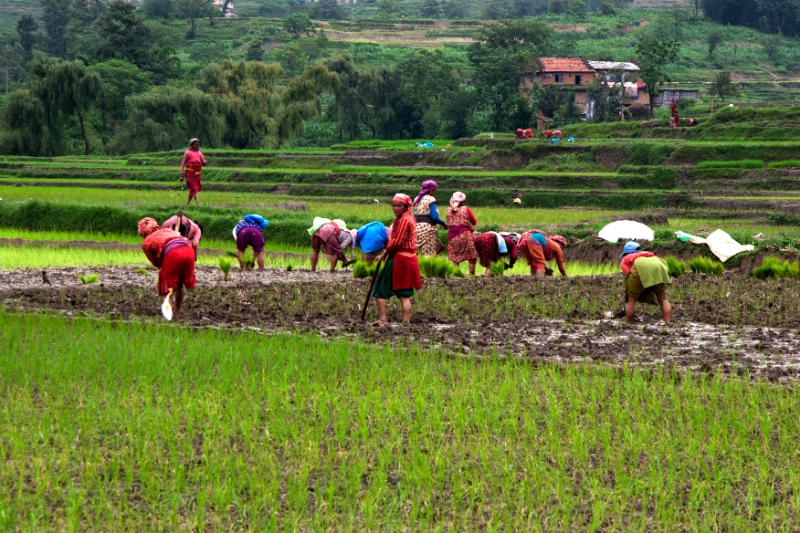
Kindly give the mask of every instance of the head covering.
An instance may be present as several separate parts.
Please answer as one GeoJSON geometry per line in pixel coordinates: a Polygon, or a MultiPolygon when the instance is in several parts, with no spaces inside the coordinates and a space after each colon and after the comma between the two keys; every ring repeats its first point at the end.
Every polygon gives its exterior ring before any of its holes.
{"type": "Polygon", "coordinates": [[[195,138],[193,138],[189,140],[188,145],[191,149],[191,145],[195,142],[198,142],[199,144],[199,139],[195,138]]]}
{"type": "Polygon", "coordinates": [[[638,243],[634,242],[627,242],[624,246],[623,252],[620,256],[620,259],[626,255],[640,251],[642,247],[638,243]]]}
{"type": "Polygon", "coordinates": [[[138,231],[141,237],[146,237],[152,233],[160,228],[156,220],[150,217],[145,217],[138,222],[138,231]]]}
{"type": "Polygon", "coordinates": [[[243,220],[252,224],[253,224],[260,229],[263,230],[269,225],[268,221],[261,216],[256,214],[249,214],[244,217],[243,220]]]}
{"type": "Polygon", "coordinates": [[[517,204],[522,204],[522,200],[519,198],[515,198],[512,203],[517,204]]]}
{"type": "Polygon", "coordinates": [[[404,204],[409,208],[411,208],[413,204],[411,200],[410,196],[402,193],[398,193],[393,196],[392,203],[396,202],[400,202],[404,204]]]}
{"type": "Polygon", "coordinates": [[[535,232],[530,235],[530,242],[535,244],[539,244],[543,249],[547,247],[547,241],[545,235],[539,232],[535,232]]]}
{"type": "Polygon", "coordinates": [[[462,192],[455,192],[452,196],[449,203],[451,208],[454,209],[458,208],[466,199],[466,195],[462,192]]]}
{"type": "Polygon", "coordinates": [[[565,238],[565,237],[559,235],[555,235],[550,237],[551,240],[559,244],[560,246],[565,247],[567,246],[567,242],[565,238]]]}
{"type": "Polygon", "coordinates": [[[348,231],[346,224],[343,220],[339,219],[333,219],[332,222],[338,226],[340,230],[344,231],[348,231]]]}
{"type": "Polygon", "coordinates": [[[432,180],[429,180],[422,183],[420,191],[414,200],[413,205],[415,205],[427,194],[433,191],[438,189],[438,185],[436,181],[432,180]]]}

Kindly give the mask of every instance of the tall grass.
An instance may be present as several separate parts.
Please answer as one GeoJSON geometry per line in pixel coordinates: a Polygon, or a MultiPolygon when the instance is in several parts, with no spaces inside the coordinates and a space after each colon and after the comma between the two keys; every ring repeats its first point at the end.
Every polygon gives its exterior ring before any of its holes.
{"type": "Polygon", "coordinates": [[[711,275],[721,276],[724,271],[724,265],[717,261],[703,257],[699,257],[691,260],[688,265],[691,271],[697,273],[703,273],[711,275]]]}
{"type": "Polygon", "coordinates": [[[775,530],[792,530],[800,505],[794,495],[800,485],[796,396],[791,388],[733,377],[729,379],[674,373],[568,366],[564,368],[489,358],[481,364],[409,345],[392,349],[302,334],[264,336],[250,332],[232,332],[0,313],[0,392],[0,437],[4,462],[0,474],[0,524],[8,531],[349,530],[381,531],[490,530],[498,524],[513,531],[654,531],[751,531],[769,523],[775,530]]]}
{"type": "Polygon", "coordinates": [[[763,259],[762,265],[754,269],[753,274],[757,279],[797,278],[800,271],[800,267],[797,261],[793,262],[786,261],[777,256],[768,256],[763,259]]]}

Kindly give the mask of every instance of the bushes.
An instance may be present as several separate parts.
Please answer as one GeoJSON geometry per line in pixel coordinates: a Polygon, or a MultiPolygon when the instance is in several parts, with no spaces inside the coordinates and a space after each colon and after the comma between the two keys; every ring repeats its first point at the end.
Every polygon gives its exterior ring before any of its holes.
{"type": "Polygon", "coordinates": [[[680,277],[686,272],[687,266],[685,262],[677,259],[677,258],[670,256],[665,258],[665,262],[667,263],[668,271],[670,277],[680,277]]]}
{"type": "Polygon", "coordinates": [[[699,273],[705,273],[705,274],[721,276],[724,271],[724,267],[722,263],[706,258],[701,257],[693,259],[689,262],[689,267],[692,272],[699,273]]]}
{"type": "Polygon", "coordinates": [[[763,259],[762,265],[754,270],[753,274],[757,279],[797,278],[800,271],[800,265],[796,262],[782,261],[780,257],[776,256],[768,256],[763,259]]]}
{"type": "Polygon", "coordinates": [[[724,168],[747,169],[763,169],[765,165],[763,161],[759,160],[739,160],[737,161],[704,161],[697,164],[697,169],[713,169],[724,168]]]}

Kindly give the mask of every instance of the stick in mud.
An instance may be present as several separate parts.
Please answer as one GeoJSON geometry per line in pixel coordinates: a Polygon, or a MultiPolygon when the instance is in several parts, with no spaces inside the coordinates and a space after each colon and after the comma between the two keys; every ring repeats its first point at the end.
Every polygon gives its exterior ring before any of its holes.
{"type": "Polygon", "coordinates": [[[371,280],[365,301],[362,311],[361,320],[365,322],[368,306],[377,276],[381,265],[382,259],[376,263],[376,267],[371,280]]]}

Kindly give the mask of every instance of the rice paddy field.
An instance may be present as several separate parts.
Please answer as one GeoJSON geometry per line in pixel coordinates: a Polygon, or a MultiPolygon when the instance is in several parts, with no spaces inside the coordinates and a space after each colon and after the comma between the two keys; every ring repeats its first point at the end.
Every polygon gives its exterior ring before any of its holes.
{"type": "Polygon", "coordinates": [[[200,206],[187,206],[176,175],[180,153],[138,154],[126,158],[0,159],[0,457],[0,531],[797,531],[800,517],[797,396],[800,344],[798,168],[770,163],[789,161],[800,142],[739,143],[660,138],[657,124],[647,140],[609,139],[586,125],[578,142],[566,145],[478,138],[454,141],[451,152],[416,150],[413,140],[342,145],[326,149],[271,151],[208,151],[200,206]],[[341,218],[354,228],[374,220],[391,223],[391,194],[415,192],[426,179],[438,180],[440,212],[454,190],[462,190],[478,219],[478,232],[540,230],[565,236],[567,277],[532,278],[523,258],[499,277],[469,276],[466,263],[448,268],[445,254],[425,267],[423,287],[414,297],[411,324],[402,325],[398,303],[389,301],[388,327],[377,327],[374,302],[360,320],[370,281],[362,265],[330,272],[325,257],[312,273],[308,229],[314,217],[341,218]],[[147,215],[163,221],[179,209],[205,226],[196,268],[197,288],[188,293],[181,315],[169,323],[161,316],[155,269],[142,254],[135,221],[147,215]],[[629,219],[646,223],[656,234],[644,247],[679,264],[669,291],[673,322],[665,326],[657,307],[637,303],[637,322],[618,319],[625,298],[618,263],[622,243],[605,243],[596,235],[609,221],[629,219]],[[236,249],[230,230],[248,212],[266,216],[266,271],[232,269],[228,280],[219,265],[236,249]],[[716,267],[708,247],[675,241],[675,230],[705,236],[718,229],[755,248],[716,267]]]}

